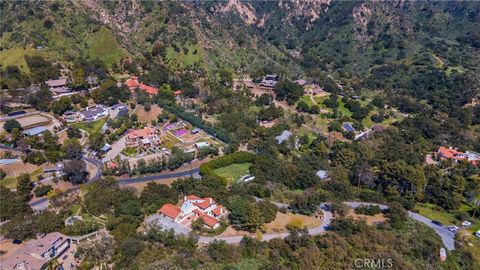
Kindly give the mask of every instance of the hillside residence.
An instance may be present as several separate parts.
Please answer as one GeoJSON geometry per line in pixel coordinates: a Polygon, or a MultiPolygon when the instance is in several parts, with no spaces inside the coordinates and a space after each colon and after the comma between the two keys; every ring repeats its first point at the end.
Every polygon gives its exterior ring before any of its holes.
{"type": "Polygon", "coordinates": [[[65,77],[61,77],[61,78],[53,80],[51,79],[45,82],[51,91],[52,91],[57,94],[61,94],[71,92],[71,88],[67,87],[67,78],[65,77]]]}
{"type": "Polygon", "coordinates": [[[127,132],[126,141],[126,145],[129,146],[138,146],[140,145],[145,146],[154,144],[157,145],[161,142],[160,141],[159,137],[155,128],[151,127],[146,127],[142,129],[130,130],[127,132]]]}
{"type": "Polygon", "coordinates": [[[170,219],[186,227],[190,228],[193,221],[202,218],[205,227],[215,229],[220,226],[220,218],[225,217],[226,211],[223,206],[219,205],[211,198],[201,198],[194,195],[189,195],[184,198],[184,201],[180,208],[171,204],[164,204],[159,211],[161,215],[170,219]]]}
{"type": "Polygon", "coordinates": [[[151,95],[155,95],[158,93],[158,89],[154,87],[141,83],[138,81],[138,77],[136,76],[130,76],[132,77],[125,81],[125,85],[129,88],[129,90],[133,92],[134,91],[137,89],[143,90],[147,92],[147,93],[151,95]]]}
{"type": "Polygon", "coordinates": [[[108,112],[107,108],[103,105],[97,105],[90,107],[79,112],[79,117],[81,121],[93,121],[98,119],[102,117],[108,116],[108,112]]]}
{"type": "Polygon", "coordinates": [[[1,260],[0,269],[20,269],[24,270],[31,269],[44,269],[43,266],[50,260],[58,257],[64,253],[70,245],[70,240],[64,235],[55,231],[54,233],[50,233],[40,238],[26,242],[25,245],[6,258],[1,260]]]}
{"type": "Polygon", "coordinates": [[[288,130],[284,130],[280,135],[275,137],[275,139],[277,142],[277,144],[280,144],[289,139],[292,135],[293,134],[289,131],[288,130]]]}
{"type": "Polygon", "coordinates": [[[357,130],[349,123],[343,123],[342,126],[341,126],[344,131],[349,132],[354,132],[357,130]]]}
{"type": "Polygon", "coordinates": [[[77,112],[70,110],[66,110],[68,111],[65,111],[62,117],[67,123],[71,123],[75,122],[80,121],[80,116],[77,112]]]}
{"type": "Polygon", "coordinates": [[[468,151],[464,152],[459,151],[451,147],[447,148],[448,147],[439,147],[438,151],[437,152],[437,157],[442,160],[447,159],[451,159],[455,161],[456,162],[460,161],[465,160],[471,163],[476,166],[480,164],[480,153],[472,152],[468,151]]]}
{"type": "Polygon", "coordinates": [[[273,88],[278,82],[279,76],[275,74],[267,74],[264,78],[260,83],[259,85],[264,87],[273,88]]]}

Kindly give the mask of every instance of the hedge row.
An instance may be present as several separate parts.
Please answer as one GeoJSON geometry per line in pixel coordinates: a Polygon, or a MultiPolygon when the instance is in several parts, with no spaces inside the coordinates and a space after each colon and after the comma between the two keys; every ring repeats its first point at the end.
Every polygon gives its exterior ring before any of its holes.
{"type": "Polygon", "coordinates": [[[172,104],[164,100],[157,99],[157,104],[171,113],[188,122],[194,126],[203,130],[209,134],[222,141],[225,143],[230,143],[231,141],[230,134],[225,130],[211,125],[203,121],[201,118],[194,114],[186,112],[184,110],[180,105],[172,104]]]}
{"type": "Polygon", "coordinates": [[[253,162],[256,156],[248,152],[241,151],[232,153],[210,161],[205,163],[200,166],[200,175],[207,175],[215,177],[223,180],[227,182],[226,178],[221,176],[214,172],[214,170],[220,168],[225,167],[232,164],[238,163],[242,163],[253,162]]]}

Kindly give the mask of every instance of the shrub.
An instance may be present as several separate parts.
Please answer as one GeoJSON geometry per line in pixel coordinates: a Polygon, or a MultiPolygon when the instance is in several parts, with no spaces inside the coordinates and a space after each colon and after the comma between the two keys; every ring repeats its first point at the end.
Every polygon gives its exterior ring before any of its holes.
{"type": "Polygon", "coordinates": [[[33,192],[34,192],[35,196],[38,197],[46,196],[52,189],[52,186],[50,185],[40,185],[36,187],[33,192]]]}
{"type": "Polygon", "coordinates": [[[287,225],[287,229],[289,230],[293,230],[302,229],[304,227],[304,223],[302,219],[299,217],[292,217],[292,218],[287,225]]]}
{"type": "Polygon", "coordinates": [[[355,209],[355,213],[358,214],[370,215],[371,216],[378,214],[382,212],[381,208],[377,205],[361,205],[355,209]]]}

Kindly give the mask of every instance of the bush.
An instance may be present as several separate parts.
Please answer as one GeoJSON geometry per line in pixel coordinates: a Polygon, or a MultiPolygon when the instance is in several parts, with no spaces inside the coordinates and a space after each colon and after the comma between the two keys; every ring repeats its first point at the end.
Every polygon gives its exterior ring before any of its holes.
{"type": "Polygon", "coordinates": [[[83,235],[94,232],[94,231],[98,230],[101,226],[97,223],[90,221],[78,221],[74,223],[74,225],[66,227],[65,232],[68,235],[83,235]]]}
{"type": "Polygon", "coordinates": [[[292,218],[287,225],[287,229],[290,230],[295,230],[302,229],[304,227],[304,223],[302,219],[299,217],[292,217],[292,218]]]}
{"type": "Polygon", "coordinates": [[[34,192],[35,196],[38,197],[46,196],[52,189],[52,186],[50,185],[40,185],[36,187],[33,192],[34,192]]]}
{"type": "Polygon", "coordinates": [[[4,128],[6,132],[11,133],[13,129],[17,128],[17,129],[21,130],[22,129],[20,124],[17,120],[13,119],[12,119],[5,121],[4,128]]]}
{"type": "Polygon", "coordinates": [[[378,214],[382,212],[381,208],[377,205],[361,205],[354,210],[356,214],[370,215],[371,216],[378,214]]]}

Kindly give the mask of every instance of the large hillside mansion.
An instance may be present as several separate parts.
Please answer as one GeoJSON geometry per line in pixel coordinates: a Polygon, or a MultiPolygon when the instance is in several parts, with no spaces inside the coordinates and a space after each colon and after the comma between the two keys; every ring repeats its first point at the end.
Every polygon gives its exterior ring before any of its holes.
{"type": "Polygon", "coordinates": [[[160,210],[160,214],[186,227],[191,227],[193,221],[202,218],[205,227],[215,229],[220,226],[220,219],[226,216],[226,211],[223,206],[219,205],[211,198],[201,198],[194,195],[189,195],[184,198],[184,202],[180,207],[170,204],[163,205],[160,210]]]}

